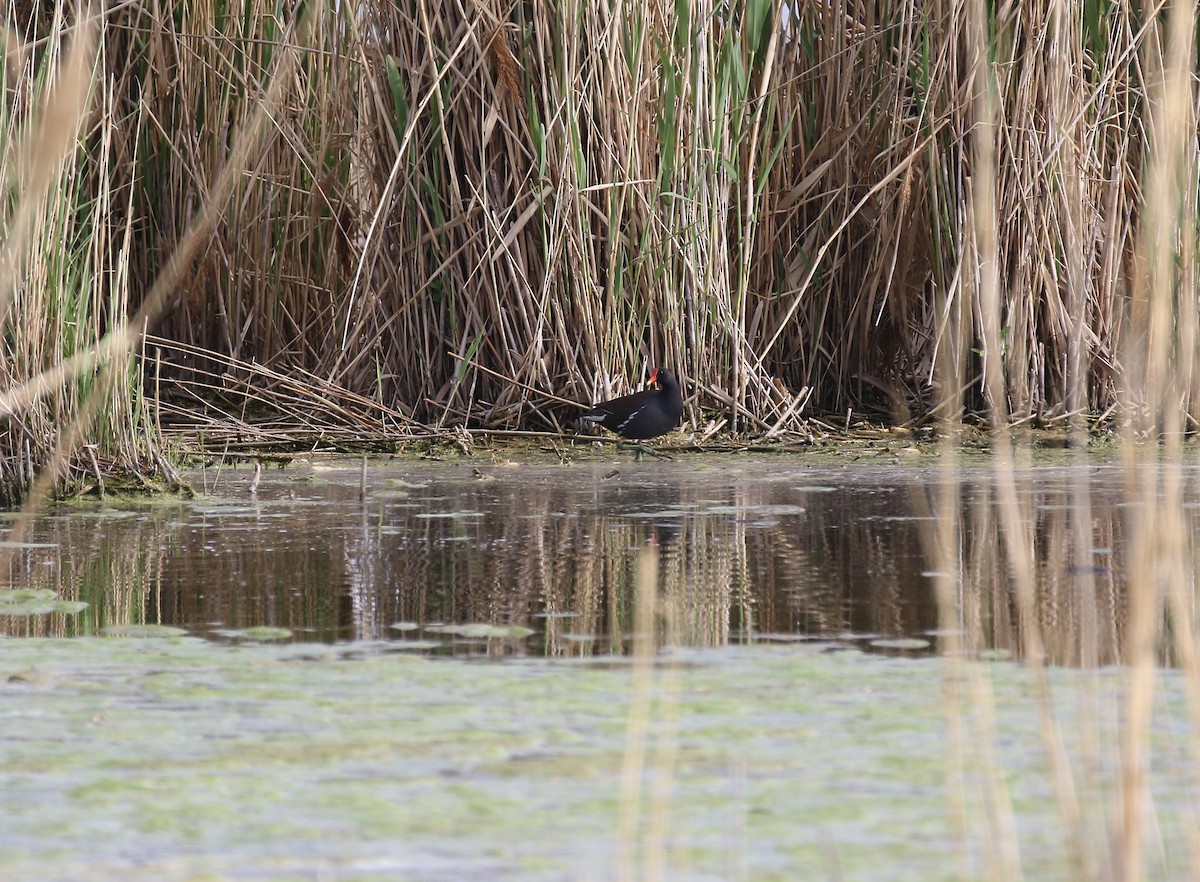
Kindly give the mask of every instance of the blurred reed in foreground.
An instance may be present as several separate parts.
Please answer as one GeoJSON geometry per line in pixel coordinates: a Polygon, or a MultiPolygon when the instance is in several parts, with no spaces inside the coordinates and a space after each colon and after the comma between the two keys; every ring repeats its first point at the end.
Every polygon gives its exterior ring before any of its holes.
{"type": "MultiPolygon", "coordinates": [[[[1124,431],[1126,549],[1123,594],[1129,610],[1120,659],[1126,666],[1120,749],[1120,788],[1111,813],[1098,812],[1081,794],[1102,791],[1095,769],[1079,762],[1095,747],[1087,732],[1099,728],[1099,719],[1063,728],[1063,699],[1055,697],[1046,668],[1048,635],[1037,611],[1053,593],[1039,568],[1039,546],[1046,541],[1027,505],[1028,439],[1008,429],[1022,408],[1006,353],[1013,300],[1004,293],[1005,177],[1023,165],[1002,125],[1004,77],[988,36],[993,22],[982,1],[969,4],[972,65],[972,169],[966,277],[976,293],[983,389],[990,405],[996,510],[1003,543],[1003,580],[1015,606],[1042,727],[1043,746],[1073,879],[1143,880],[1152,861],[1145,844],[1157,822],[1148,782],[1150,720],[1159,665],[1164,653],[1180,659],[1187,680],[1194,726],[1200,719],[1200,669],[1196,657],[1194,525],[1184,510],[1184,433],[1192,406],[1193,368],[1200,312],[1196,309],[1197,166],[1194,99],[1196,14],[1192,4],[1174,4],[1162,18],[1146,20],[1141,42],[1133,45],[1146,92],[1147,140],[1141,147],[1144,201],[1131,217],[1128,305],[1114,304],[1120,327],[1113,341],[1120,378],[1112,388],[1124,431]]],[[[1094,378],[1086,357],[1092,317],[1109,304],[1095,297],[1089,278],[1096,267],[1089,226],[1100,220],[1112,231],[1116,218],[1098,216],[1087,198],[1088,158],[1071,97],[1082,59],[1072,54],[1071,29],[1101,24],[1068,4],[1056,3],[1045,20],[1053,47],[1046,77],[1053,96],[1047,130],[1055,140],[1045,180],[1060,208],[1054,231],[1059,236],[1069,358],[1063,378],[1070,402],[1078,488],[1073,495],[1065,537],[1083,604],[1101,605],[1096,555],[1112,547],[1098,531],[1088,487],[1084,410],[1094,378]]],[[[971,800],[969,781],[980,781],[992,843],[985,875],[1000,881],[1022,878],[1022,857],[1016,810],[1008,797],[1003,768],[1003,737],[991,724],[996,712],[985,669],[952,644],[947,646],[947,712],[955,742],[950,780],[960,812],[971,800]]],[[[938,572],[943,625],[955,633],[978,635],[961,551],[974,537],[960,517],[957,500],[944,495],[939,530],[926,541],[938,572]]],[[[957,336],[958,351],[942,358],[942,388],[961,389],[971,379],[964,373],[966,335],[957,336]]],[[[955,483],[959,456],[952,431],[942,453],[945,481],[955,483]]],[[[1099,662],[1100,632],[1080,631],[1078,646],[1092,664],[1099,662]]],[[[1195,830],[1188,833],[1193,877],[1200,869],[1195,830]]],[[[952,420],[961,412],[962,400],[949,395],[945,410],[952,420]]],[[[1103,629],[1119,621],[1102,615],[1093,618],[1103,629]]]]}

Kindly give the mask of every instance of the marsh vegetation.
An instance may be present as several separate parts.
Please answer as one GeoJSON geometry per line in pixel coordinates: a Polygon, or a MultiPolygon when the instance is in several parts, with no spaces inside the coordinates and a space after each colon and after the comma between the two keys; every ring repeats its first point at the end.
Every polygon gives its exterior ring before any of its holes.
{"type": "MultiPolygon", "coordinates": [[[[802,444],[865,415],[909,429],[924,422],[942,443],[925,490],[921,553],[937,612],[951,817],[981,805],[988,847],[959,874],[1016,880],[1034,855],[996,745],[1005,722],[973,643],[981,610],[1008,622],[1061,831],[1058,867],[1073,880],[1195,876],[1196,820],[1153,805],[1150,747],[1164,732],[1154,710],[1168,663],[1173,718],[1200,732],[1200,663],[1189,461],[1196,423],[1197,271],[1196,9],[1189,3],[804,3],[546,4],[326,3],[52,4],[8,2],[0,149],[0,507],[27,506],[4,534],[0,563],[11,590],[60,591],[27,566],[36,513],[54,494],[110,486],[118,474],[150,487],[177,484],[179,464],[294,449],[360,450],[441,438],[469,452],[485,432],[569,433],[581,404],[623,393],[660,364],[677,372],[687,393],[682,437],[699,446],[718,437],[802,444]],[[1069,563],[1071,595],[1098,626],[1070,651],[1083,664],[1120,661],[1119,723],[1101,749],[1116,769],[1098,792],[1078,765],[1076,718],[1059,713],[1054,630],[1061,571],[1042,565],[1049,541],[1069,563]],[[1049,521],[1029,508],[1030,452],[1018,430],[1034,425],[1062,428],[1084,473],[1088,438],[1103,429],[1120,437],[1121,519],[1096,521],[1085,481],[1072,486],[1066,515],[1049,521]],[[988,430],[989,504],[975,511],[960,500],[963,422],[988,430]],[[1121,613],[1095,606],[1105,581],[1094,556],[1122,536],[1121,613]],[[1171,850],[1147,841],[1156,817],[1171,850]]],[[[648,624],[671,619],[669,571],[638,565],[623,597],[635,639],[623,780],[637,781],[652,720],[656,649],[672,635],[648,624]]],[[[21,620],[30,631],[86,612],[61,610],[21,620]]],[[[634,783],[618,807],[622,831],[637,817],[634,783]]],[[[138,624],[128,608],[110,623],[121,628],[138,624]]]]}
{"type": "Polygon", "coordinates": [[[163,453],[233,442],[301,446],[328,439],[391,440],[470,428],[564,431],[584,404],[633,387],[658,363],[676,369],[689,393],[685,427],[694,432],[806,437],[813,413],[867,413],[901,421],[979,413],[995,425],[1075,419],[1080,427],[1131,424],[1157,437],[1160,404],[1188,431],[1193,397],[1195,178],[1194,108],[1188,97],[1194,41],[1190,13],[1120,3],[823,7],[807,3],[624,5],[611,14],[589,4],[454,7],[429,3],[287,4],[203,2],[172,7],[9,4],[3,116],[6,237],[1,272],[4,499],[13,503],[43,466],[53,487],[101,470],[170,475],[163,453]]]}

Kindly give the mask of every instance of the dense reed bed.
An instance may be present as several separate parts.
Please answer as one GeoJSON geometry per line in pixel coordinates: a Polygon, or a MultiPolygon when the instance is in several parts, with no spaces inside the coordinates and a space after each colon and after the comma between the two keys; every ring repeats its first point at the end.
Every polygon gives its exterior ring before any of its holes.
{"type": "MultiPolygon", "coordinates": [[[[569,429],[577,402],[626,390],[658,362],[675,366],[690,391],[689,424],[773,436],[800,428],[810,410],[873,410],[904,418],[953,411],[952,401],[1006,422],[1067,417],[1133,419],[1148,409],[1139,344],[1156,342],[1171,315],[1194,315],[1195,281],[1187,261],[1151,263],[1145,207],[1153,203],[1186,221],[1171,234],[1173,254],[1192,254],[1196,215],[1176,186],[1195,170],[1195,138],[1179,141],[1181,178],[1148,179],[1153,110],[1169,59],[1165,10],[1113,2],[982,7],[983,63],[969,53],[974,7],[949,4],[690,3],[606,8],[584,3],[454,6],[427,2],[287,5],[209,1],[170,7],[123,4],[83,10],[10,2],[2,127],[7,194],[2,313],[5,498],[10,503],[42,464],[57,482],[109,465],[161,472],[159,419],[176,426],[233,424],[251,439],[258,419],[379,438],[459,427],[569,429]],[[979,132],[990,132],[995,241],[974,241],[979,132]],[[1151,329],[1139,318],[1147,278],[1166,273],[1177,298],[1151,329]],[[992,111],[984,130],[975,113],[976,86],[986,74],[992,111]],[[957,388],[943,389],[934,361],[949,355],[957,388]]],[[[1194,407],[1192,380],[1173,388],[1168,405],[1183,416],[1194,407]]]]}

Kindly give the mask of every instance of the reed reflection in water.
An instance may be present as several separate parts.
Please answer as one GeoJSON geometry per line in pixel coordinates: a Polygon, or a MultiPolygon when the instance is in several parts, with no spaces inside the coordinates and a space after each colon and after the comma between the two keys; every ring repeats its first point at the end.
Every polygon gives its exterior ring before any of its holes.
{"type": "MultiPolygon", "coordinates": [[[[8,586],[49,588],[92,605],[78,616],[0,617],[4,634],[87,634],[109,624],[162,623],[199,633],[264,625],[286,627],[305,640],[430,639],[422,628],[437,624],[486,623],[532,627],[536,635],[521,641],[457,641],[456,652],[530,652],[557,655],[626,652],[632,628],[636,551],[651,542],[659,549],[659,627],[666,642],[702,647],[764,639],[832,638],[867,643],[872,637],[925,636],[936,650],[939,616],[926,551],[939,473],[934,465],[881,465],[792,456],[753,459],[718,457],[670,462],[500,466],[403,461],[371,464],[366,499],[360,501],[358,468],[299,464],[265,473],[255,497],[248,496],[249,470],[224,471],[214,493],[186,502],[60,508],[38,521],[32,539],[46,546],[6,549],[8,586]]],[[[1049,662],[1073,665],[1108,664],[1122,659],[1124,515],[1120,466],[1099,464],[1084,468],[1041,466],[1017,475],[1024,520],[1036,541],[1038,620],[1049,662]],[[1077,524],[1071,495],[1083,481],[1090,502],[1087,525],[1077,524]]],[[[1022,641],[988,466],[959,474],[961,566],[959,623],[968,650],[1001,650],[1019,656],[1022,641]]],[[[197,488],[214,479],[194,475],[197,488]]]]}

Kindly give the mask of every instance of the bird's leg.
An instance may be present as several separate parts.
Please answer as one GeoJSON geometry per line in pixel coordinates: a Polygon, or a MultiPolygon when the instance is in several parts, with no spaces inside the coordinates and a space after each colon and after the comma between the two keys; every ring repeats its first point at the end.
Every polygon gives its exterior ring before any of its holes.
{"type": "Polygon", "coordinates": [[[674,461],[673,457],[663,452],[652,449],[640,443],[618,443],[618,450],[631,450],[635,452],[635,462],[641,462],[643,455],[649,455],[661,459],[670,461],[674,461]]]}

